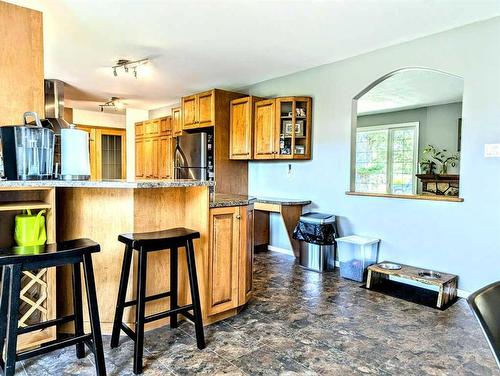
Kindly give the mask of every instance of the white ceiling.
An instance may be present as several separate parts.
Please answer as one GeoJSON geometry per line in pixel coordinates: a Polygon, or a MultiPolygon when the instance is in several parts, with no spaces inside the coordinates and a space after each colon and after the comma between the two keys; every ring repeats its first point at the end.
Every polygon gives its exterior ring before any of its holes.
{"type": "Polygon", "coordinates": [[[45,74],[47,78],[58,78],[72,86],[65,95],[73,100],[88,101],[87,106],[97,110],[96,103],[112,96],[122,97],[128,107],[150,109],[178,102],[180,96],[214,87],[233,89],[275,77],[291,73],[477,21],[500,15],[500,0],[352,0],[318,1],[282,0],[267,1],[243,0],[169,0],[7,0],[44,12],[45,74]],[[122,74],[115,79],[110,68],[118,58],[136,59],[151,57],[150,75],[138,79],[122,74]]]}
{"type": "Polygon", "coordinates": [[[449,74],[430,70],[419,69],[417,70],[404,70],[393,75],[379,83],[360,98],[357,103],[357,109],[358,115],[365,115],[384,112],[416,108],[449,103],[462,102],[463,92],[463,79],[449,74]]]}

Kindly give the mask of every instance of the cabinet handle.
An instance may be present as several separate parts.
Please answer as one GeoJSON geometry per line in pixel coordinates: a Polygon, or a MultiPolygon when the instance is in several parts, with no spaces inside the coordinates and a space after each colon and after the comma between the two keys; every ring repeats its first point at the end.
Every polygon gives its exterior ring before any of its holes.
{"type": "Polygon", "coordinates": [[[241,215],[237,214],[239,215],[236,215],[236,219],[241,219],[241,215]]]}

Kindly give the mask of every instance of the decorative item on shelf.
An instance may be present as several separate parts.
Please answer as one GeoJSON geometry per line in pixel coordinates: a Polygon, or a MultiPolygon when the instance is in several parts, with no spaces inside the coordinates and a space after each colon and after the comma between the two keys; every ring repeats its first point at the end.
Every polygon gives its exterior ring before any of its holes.
{"type": "MultiPolygon", "coordinates": [[[[304,125],[303,120],[297,120],[295,124],[295,136],[302,137],[304,136],[304,125]]],[[[283,124],[285,128],[285,137],[291,137],[292,135],[292,128],[293,128],[291,120],[285,120],[284,119],[283,124]]]]}
{"type": "Polygon", "coordinates": [[[306,116],[306,112],[304,108],[302,108],[298,107],[297,109],[296,107],[296,116],[299,117],[304,117],[306,116]]]}
{"type": "Polygon", "coordinates": [[[420,163],[420,167],[427,173],[432,174],[433,172],[433,167],[435,168],[437,161],[440,165],[440,169],[439,174],[447,174],[448,168],[450,166],[455,167],[459,160],[460,156],[459,152],[453,153],[448,152],[446,149],[440,149],[432,145],[427,145],[423,151],[423,156],[428,158],[420,163]]]}
{"type": "Polygon", "coordinates": [[[304,155],[305,153],[305,147],[302,145],[296,145],[295,148],[295,154],[304,155]]]}
{"type": "Polygon", "coordinates": [[[421,180],[422,184],[422,193],[429,195],[449,196],[458,197],[459,195],[459,175],[451,174],[417,174],[416,176],[421,180]]]}
{"type": "Polygon", "coordinates": [[[15,230],[14,237],[15,241],[18,246],[42,246],[46,243],[47,237],[44,213],[45,215],[46,210],[40,210],[37,215],[31,214],[31,209],[26,209],[23,213],[15,216],[15,230]]]}

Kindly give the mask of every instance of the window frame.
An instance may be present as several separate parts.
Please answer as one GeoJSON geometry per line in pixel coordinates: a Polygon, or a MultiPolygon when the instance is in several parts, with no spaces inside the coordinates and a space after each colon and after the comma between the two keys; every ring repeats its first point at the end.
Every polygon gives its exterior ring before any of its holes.
{"type": "Polygon", "coordinates": [[[417,195],[417,185],[418,183],[416,175],[418,171],[419,139],[419,132],[420,122],[407,122],[403,123],[397,123],[357,127],[356,130],[356,136],[354,139],[355,149],[356,151],[354,157],[354,188],[356,187],[357,165],[357,137],[358,133],[387,130],[388,131],[387,148],[386,189],[385,192],[373,192],[359,191],[355,189],[355,192],[379,194],[392,194],[393,169],[393,141],[394,139],[393,134],[395,130],[409,128],[414,128],[414,134],[413,157],[412,180],[412,193],[402,193],[402,195],[417,195]]]}

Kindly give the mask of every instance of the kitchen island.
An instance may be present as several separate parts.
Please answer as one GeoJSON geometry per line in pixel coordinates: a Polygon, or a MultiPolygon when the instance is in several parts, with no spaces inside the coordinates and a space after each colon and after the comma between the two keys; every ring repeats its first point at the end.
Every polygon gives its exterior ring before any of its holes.
{"type": "MultiPolygon", "coordinates": [[[[210,187],[215,183],[204,181],[182,180],[124,181],[0,181],[0,204],[5,208],[11,205],[10,216],[3,218],[5,224],[13,223],[13,216],[24,208],[47,209],[49,241],[60,241],[77,238],[90,238],[101,244],[101,252],[93,256],[100,317],[103,333],[111,333],[124,249],[124,245],[116,240],[120,233],[154,231],[176,227],[186,227],[200,232],[201,237],[194,242],[204,324],[208,324],[236,314],[241,306],[245,304],[250,295],[227,304],[226,295],[238,294],[238,270],[233,270],[230,285],[224,283],[227,271],[235,266],[234,259],[240,265],[245,264],[247,255],[251,258],[252,252],[239,256],[241,242],[252,244],[252,240],[238,234],[238,243],[234,242],[235,234],[229,239],[224,231],[225,217],[218,223],[217,228],[212,228],[210,221],[210,207],[217,205],[217,195],[210,200],[210,187]],[[210,232],[215,231],[217,239],[210,232]],[[219,300],[225,304],[219,306],[219,300]],[[214,306],[223,308],[214,310],[214,306]]],[[[54,295],[57,295],[57,317],[72,313],[71,277],[70,268],[61,268],[57,273],[57,277],[47,279],[48,274],[44,274],[47,298],[43,305],[46,319],[55,318],[54,295]]],[[[147,296],[169,291],[169,252],[155,252],[148,257],[147,296]]],[[[184,252],[179,253],[179,304],[191,301],[184,252]]],[[[146,304],[147,316],[168,309],[169,297],[146,304]]],[[[6,225],[1,237],[0,246],[7,247],[13,245],[13,225],[6,225]]],[[[136,265],[137,261],[135,256],[126,299],[133,299],[137,278],[136,265]]],[[[124,322],[133,327],[135,313],[133,308],[127,308],[124,315],[124,322]]],[[[232,203],[248,210],[253,214],[253,209],[250,199],[232,203]]],[[[146,330],[166,324],[167,320],[150,323],[146,330]]],[[[251,290],[251,259],[250,268],[245,274],[249,276],[251,290]]],[[[253,217],[248,226],[234,229],[253,227],[253,217]]],[[[65,326],[64,331],[72,331],[71,326],[65,326]]],[[[239,215],[234,215],[235,223],[239,222],[239,215]]]]}

